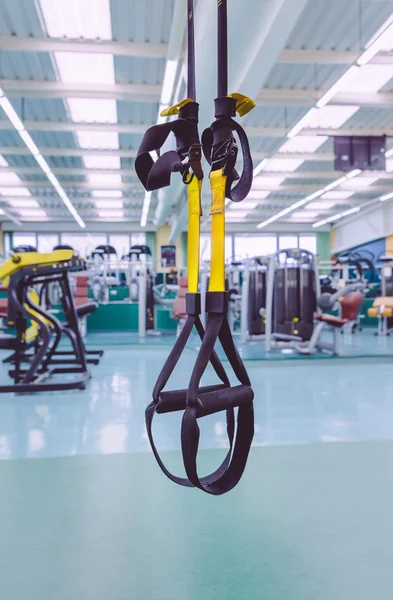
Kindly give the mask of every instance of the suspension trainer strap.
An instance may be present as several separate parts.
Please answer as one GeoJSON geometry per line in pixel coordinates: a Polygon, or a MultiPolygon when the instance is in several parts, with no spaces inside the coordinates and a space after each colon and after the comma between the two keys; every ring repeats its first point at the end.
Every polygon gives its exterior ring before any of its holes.
{"type": "MultiPolygon", "coordinates": [[[[191,175],[187,185],[188,195],[188,212],[189,216],[188,239],[188,256],[189,290],[186,296],[186,306],[187,318],[182,330],[159,375],[153,391],[153,400],[146,409],[145,417],[148,436],[154,455],[161,469],[167,477],[176,483],[188,487],[195,487],[187,478],[179,477],[171,473],[164,464],[156,447],[152,431],[152,426],[154,415],[186,409],[187,399],[187,389],[171,391],[163,391],[185,348],[194,326],[203,344],[205,332],[199,316],[201,307],[200,296],[198,292],[200,229],[201,203],[201,187],[202,181],[191,175]]],[[[222,463],[216,471],[210,475],[201,479],[201,485],[208,485],[222,477],[228,467],[231,457],[233,447],[235,428],[234,410],[230,407],[226,412],[227,433],[229,442],[229,449],[222,463]]],[[[215,352],[211,351],[208,358],[221,382],[217,385],[200,387],[197,394],[202,395],[227,388],[230,384],[224,369],[215,352]]]]}
{"type": "Polygon", "coordinates": [[[212,495],[222,495],[235,487],[244,472],[254,433],[253,393],[248,375],[234,344],[227,319],[228,295],[225,291],[225,193],[227,178],[221,169],[210,173],[211,196],[212,238],[211,273],[206,302],[208,317],[205,333],[191,377],[187,393],[187,406],[183,417],[181,437],[184,467],[189,480],[194,486],[212,495]],[[221,467],[209,478],[199,478],[197,471],[197,459],[200,431],[196,419],[209,414],[232,410],[238,406],[238,424],[233,454],[225,469],[221,467]],[[217,338],[221,343],[222,347],[241,385],[212,390],[201,394],[200,381],[213,353],[217,338]]]}

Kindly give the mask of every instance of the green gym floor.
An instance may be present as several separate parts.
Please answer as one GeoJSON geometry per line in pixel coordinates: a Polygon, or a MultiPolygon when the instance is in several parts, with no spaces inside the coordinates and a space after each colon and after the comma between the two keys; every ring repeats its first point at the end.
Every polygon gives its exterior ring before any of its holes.
{"type": "MultiPolygon", "coordinates": [[[[153,383],[168,352],[166,341],[127,345],[122,338],[117,346],[113,336],[98,367],[92,367],[92,379],[85,391],[17,396],[9,393],[0,397],[0,515],[0,600],[386,600],[393,597],[393,368],[391,354],[326,360],[246,361],[255,392],[256,434],[246,473],[236,489],[224,497],[214,497],[175,485],[164,477],[149,450],[144,423],[144,409],[150,398],[153,383]]],[[[200,421],[202,430],[200,463],[201,471],[210,471],[219,463],[226,447],[224,420],[217,414],[200,421]]],[[[156,440],[168,464],[181,473],[180,440],[180,414],[158,416],[155,423],[156,440]]],[[[184,387],[195,357],[195,349],[187,349],[173,378],[173,387],[184,387]]],[[[0,379],[7,379],[6,368],[0,365],[0,379]]],[[[91,338],[97,347],[99,335],[91,338]]],[[[214,380],[210,372],[204,381],[214,380]]]]}

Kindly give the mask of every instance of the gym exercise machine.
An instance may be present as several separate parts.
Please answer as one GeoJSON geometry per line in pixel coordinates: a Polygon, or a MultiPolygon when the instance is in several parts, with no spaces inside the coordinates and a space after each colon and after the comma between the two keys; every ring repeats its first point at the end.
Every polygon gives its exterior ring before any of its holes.
{"type": "Polygon", "coordinates": [[[314,328],[310,339],[295,346],[297,351],[303,354],[314,354],[318,351],[326,351],[335,355],[339,355],[339,333],[346,330],[353,333],[358,325],[358,317],[360,305],[363,302],[365,285],[360,282],[352,284],[333,294],[325,292],[319,296],[317,300],[318,306],[323,312],[315,315],[314,322],[314,328]],[[331,330],[334,339],[330,342],[322,339],[322,335],[325,330],[331,330]],[[341,314],[338,317],[327,312],[335,309],[337,302],[339,305],[341,314]]]}
{"type": "MultiPolygon", "coordinates": [[[[16,335],[4,334],[0,336],[0,349],[11,350],[12,354],[6,360],[12,367],[9,374],[15,383],[0,386],[0,392],[24,392],[84,389],[90,376],[87,366],[88,360],[78,326],[78,312],[75,306],[69,280],[69,273],[85,270],[85,262],[69,250],[59,250],[46,255],[33,252],[12,255],[0,268],[0,282],[8,287],[7,325],[16,329],[16,335]],[[62,324],[55,316],[39,305],[39,296],[36,289],[51,283],[58,283],[61,287],[65,320],[62,324]],[[78,374],[79,378],[63,381],[46,381],[53,376],[70,373],[78,374]],[[58,346],[65,335],[71,343],[72,351],[61,351],[58,346]]],[[[97,355],[102,356],[100,350],[97,355]]]]}
{"type": "Polygon", "coordinates": [[[267,353],[271,351],[274,342],[302,342],[310,340],[314,327],[314,314],[317,309],[317,304],[316,300],[319,295],[319,283],[317,266],[314,255],[309,251],[295,248],[291,249],[281,250],[272,255],[269,262],[267,281],[265,325],[265,345],[267,353]]]}

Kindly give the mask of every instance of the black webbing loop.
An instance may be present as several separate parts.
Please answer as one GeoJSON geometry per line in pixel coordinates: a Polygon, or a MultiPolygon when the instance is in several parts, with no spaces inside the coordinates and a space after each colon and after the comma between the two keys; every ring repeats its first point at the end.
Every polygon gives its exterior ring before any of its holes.
{"type": "Polygon", "coordinates": [[[202,143],[204,156],[211,166],[213,170],[224,169],[224,173],[227,177],[226,190],[226,197],[235,202],[240,202],[247,196],[251,188],[253,175],[253,165],[250,148],[247,136],[241,125],[232,118],[236,113],[236,98],[226,97],[215,98],[215,115],[216,119],[209,128],[205,129],[202,135],[202,143]],[[236,132],[239,138],[243,157],[243,166],[240,178],[235,168],[238,149],[233,132],[236,132]],[[232,185],[238,180],[237,185],[232,185]]]}
{"type": "MultiPolygon", "coordinates": [[[[187,294],[187,304],[189,309],[193,305],[195,310],[188,316],[181,332],[159,375],[153,391],[153,400],[146,409],[145,416],[147,433],[155,457],[160,467],[166,476],[174,482],[187,487],[195,487],[188,479],[173,475],[165,466],[157,450],[152,433],[152,423],[155,413],[163,413],[186,409],[187,390],[178,390],[171,392],[162,392],[176,366],[189,338],[194,325],[203,344],[205,332],[199,316],[200,300],[200,294],[187,294]]],[[[230,408],[226,411],[227,429],[229,444],[229,450],[224,460],[218,469],[210,475],[200,479],[202,485],[208,485],[223,476],[229,464],[232,452],[235,428],[234,409],[230,408]]],[[[229,381],[222,364],[213,350],[210,354],[209,359],[217,375],[222,383],[215,386],[208,386],[200,389],[201,396],[212,391],[231,387],[229,381]]]]}
{"type": "Polygon", "coordinates": [[[226,315],[227,299],[227,292],[207,292],[206,304],[208,317],[205,333],[191,377],[187,395],[187,406],[183,417],[181,434],[183,458],[184,464],[189,481],[196,487],[212,495],[221,495],[231,490],[238,482],[244,472],[254,433],[253,394],[247,372],[234,344],[226,315]],[[208,481],[204,478],[199,478],[196,464],[199,442],[199,428],[196,420],[201,416],[222,410],[224,406],[227,411],[238,406],[238,423],[233,454],[225,469],[220,471],[220,476],[210,477],[208,481]],[[214,390],[210,393],[200,394],[199,389],[200,380],[209,362],[218,338],[221,343],[222,347],[241,385],[234,387],[229,387],[224,390],[214,390]],[[215,405],[212,410],[208,403],[215,405]]]}
{"type": "Polygon", "coordinates": [[[148,129],[144,135],[135,160],[135,170],[141,182],[148,191],[156,190],[170,185],[171,172],[179,172],[183,174],[188,168],[187,158],[191,146],[200,146],[198,130],[198,113],[199,105],[195,102],[190,102],[179,108],[179,115],[176,120],[156,125],[148,129]],[[155,162],[149,153],[153,152],[159,152],[171,132],[175,136],[176,144],[176,150],[166,151],[155,162]]]}

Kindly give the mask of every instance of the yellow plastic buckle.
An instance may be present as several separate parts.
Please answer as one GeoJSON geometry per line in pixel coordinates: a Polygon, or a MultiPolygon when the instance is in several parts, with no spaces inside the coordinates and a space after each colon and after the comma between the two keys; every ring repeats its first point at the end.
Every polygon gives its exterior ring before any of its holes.
{"type": "Polygon", "coordinates": [[[236,99],[236,111],[239,115],[241,117],[245,115],[253,109],[257,105],[254,101],[248,97],[242,94],[238,93],[233,93],[228,96],[236,99]]]}
{"type": "Polygon", "coordinates": [[[160,114],[161,117],[173,116],[178,114],[179,113],[179,109],[191,102],[193,102],[193,100],[189,98],[186,98],[186,99],[176,104],[161,111],[160,114]]]}

